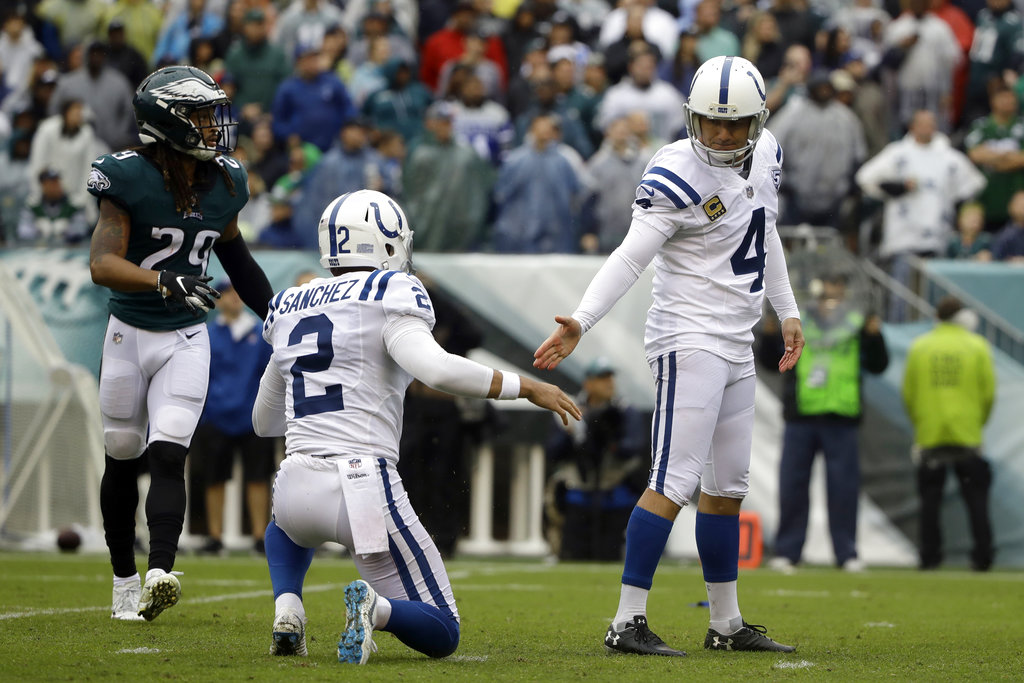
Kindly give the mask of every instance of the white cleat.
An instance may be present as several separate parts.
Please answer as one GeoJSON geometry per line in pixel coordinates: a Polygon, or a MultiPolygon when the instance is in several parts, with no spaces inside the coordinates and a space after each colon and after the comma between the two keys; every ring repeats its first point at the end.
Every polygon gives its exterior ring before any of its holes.
{"type": "Polygon", "coordinates": [[[142,588],[140,600],[138,606],[138,615],[142,616],[146,621],[152,621],[166,609],[177,604],[181,595],[181,585],[177,577],[182,572],[175,572],[167,573],[159,569],[147,571],[147,578],[142,588]]]}
{"type": "Polygon", "coordinates": [[[134,582],[121,584],[114,583],[112,597],[112,611],[111,618],[126,621],[141,621],[145,620],[138,613],[141,594],[141,581],[136,573],[134,582]]]}
{"type": "Polygon", "coordinates": [[[275,616],[273,625],[272,642],[269,654],[277,656],[308,656],[305,635],[305,625],[306,621],[305,616],[294,610],[285,610],[275,616]]]}
{"type": "Polygon", "coordinates": [[[376,614],[377,595],[367,582],[357,579],[344,588],[346,613],[346,627],[339,638],[338,647],[338,658],[341,663],[366,664],[372,652],[376,652],[377,648],[372,638],[376,614]]]}

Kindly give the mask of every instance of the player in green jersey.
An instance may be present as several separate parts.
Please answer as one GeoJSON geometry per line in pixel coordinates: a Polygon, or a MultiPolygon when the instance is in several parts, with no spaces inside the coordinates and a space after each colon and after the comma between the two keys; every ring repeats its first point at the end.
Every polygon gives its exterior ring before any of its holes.
{"type": "Polygon", "coordinates": [[[208,74],[191,66],[166,66],[143,80],[132,100],[143,146],[101,157],[94,161],[87,188],[99,201],[99,219],[91,241],[90,265],[93,282],[112,290],[100,378],[100,399],[106,455],[101,488],[101,507],[114,576],[112,618],[151,620],[180,599],[180,582],[172,571],[185,513],[184,468],[187,452],[206,399],[210,354],[205,318],[219,296],[205,272],[211,250],[216,254],[244,302],[264,319],[273,290],[239,233],[237,215],[248,199],[247,173],[242,165],[229,156],[234,128],[228,97],[208,74]],[[151,481],[145,507],[150,536],[149,570],[143,582],[137,572],[134,551],[139,466],[141,454],[148,453],[151,481]]]}

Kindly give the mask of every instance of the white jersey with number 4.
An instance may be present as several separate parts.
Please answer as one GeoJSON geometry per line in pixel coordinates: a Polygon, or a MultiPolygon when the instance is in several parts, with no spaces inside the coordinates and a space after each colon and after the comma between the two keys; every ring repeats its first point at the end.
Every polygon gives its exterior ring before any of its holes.
{"type": "MultiPolygon", "coordinates": [[[[734,169],[709,166],[697,157],[688,138],[664,146],[653,156],[637,188],[632,221],[651,227],[667,238],[654,259],[653,303],[649,311],[645,335],[646,354],[649,361],[673,350],[704,349],[730,360],[740,361],[751,357],[752,328],[760,318],[765,290],[765,271],[771,268],[765,253],[769,249],[782,250],[776,228],[783,151],[771,133],[764,131],[755,147],[751,166],[747,179],[734,169]]],[[[771,302],[778,310],[780,301],[771,302]]]]}
{"type": "Polygon", "coordinates": [[[423,285],[417,278],[400,271],[354,271],[338,277],[319,279],[283,291],[272,299],[264,328],[264,337],[274,350],[270,363],[286,378],[285,415],[287,419],[286,446],[287,454],[374,456],[397,462],[405,391],[413,378],[388,355],[383,339],[384,326],[393,319],[410,315],[422,318],[432,330],[435,320],[432,305],[423,285]]]}

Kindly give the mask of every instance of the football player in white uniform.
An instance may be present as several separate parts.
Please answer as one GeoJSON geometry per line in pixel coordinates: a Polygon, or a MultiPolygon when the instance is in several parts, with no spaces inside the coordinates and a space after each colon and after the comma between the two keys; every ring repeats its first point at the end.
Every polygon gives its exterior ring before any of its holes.
{"type": "Polygon", "coordinates": [[[580,409],[558,387],[490,368],[445,352],[430,335],[435,321],[430,299],[420,281],[410,273],[412,232],[401,208],[385,194],[364,189],[338,197],[324,210],[318,227],[321,264],[333,274],[283,291],[272,298],[263,333],[273,349],[253,410],[253,425],[260,436],[286,436],[286,455],[273,487],[273,518],[265,534],[266,552],[275,598],[272,655],[307,655],[302,587],[315,548],[328,540],[341,543],[351,550],[360,578],[344,588],[347,622],[338,644],[338,661],[364,664],[373,650],[372,630],[388,630],[405,644],[432,657],[444,657],[455,651],[459,638],[459,617],[441,556],[411,506],[397,470],[404,394],[413,377],[436,389],[469,397],[511,399],[522,397],[559,415],[566,424],[569,416],[580,419],[580,409]]]}
{"type": "Polygon", "coordinates": [[[627,290],[649,264],[654,263],[653,303],[648,314],[645,335],[646,355],[656,381],[657,398],[652,431],[652,466],[648,482],[627,526],[626,551],[619,606],[604,642],[609,651],[682,657],[685,653],[667,645],[647,627],[647,596],[674,519],[701,486],[695,531],[710,607],[710,626],[703,646],[713,650],[793,650],[766,637],[764,627],[749,624],[742,619],[736,592],[740,504],[747,492],[753,428],[755,376],[751,330],[760,317],[765,293],[781,321],[787,351],[778,365],[783,372],[794,367],[803,347],[802,329],[776,227],[777,199],[783,153],[774,137],[763,128],[767,115],[764,80],[750,61],[737,57],[716,57],[704,63],[695,74],[686,111],[689,137],[665,146],[654,155],[637,186],[631,225],[625,238],[597,273],[572,316],[556,316],[558,327],[535,351],[535,367],[554,369],[627,290]]]}

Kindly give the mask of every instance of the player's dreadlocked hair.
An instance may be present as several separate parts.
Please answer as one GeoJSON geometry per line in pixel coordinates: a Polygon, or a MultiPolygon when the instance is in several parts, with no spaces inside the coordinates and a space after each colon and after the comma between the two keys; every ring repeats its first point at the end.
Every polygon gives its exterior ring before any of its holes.
{"type": "MultiPolygon", "coordinates": [[[[198,199],[187,177],[182,159],[183,154],[162,141],[140,146],[134,150],[155,162],[163,177],[165,190],[172,194],[177,212],[184,212],[198,206],[198,199]]],[[[234,183],[226,167],[214,161],[205,161],[196,160],[197,179],[212,171],[211,166],[221,173],[231,197],[236,195],[234,183]]]]}

